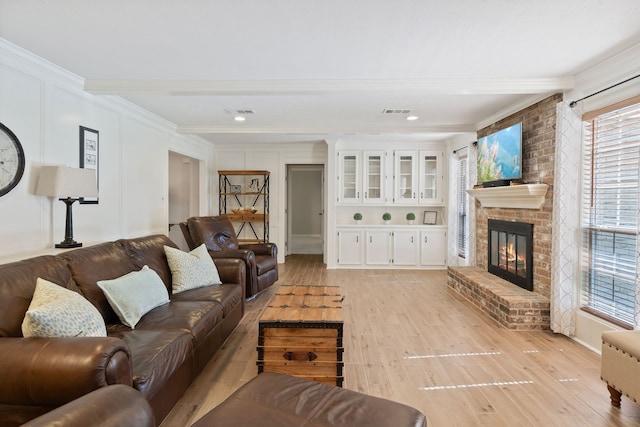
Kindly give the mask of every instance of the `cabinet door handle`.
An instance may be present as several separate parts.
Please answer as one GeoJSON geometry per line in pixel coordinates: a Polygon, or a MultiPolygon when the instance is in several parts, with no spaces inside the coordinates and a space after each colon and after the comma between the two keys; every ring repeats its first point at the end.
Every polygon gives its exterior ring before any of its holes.
{"type": "Polygon", "coordinates": [[[428,240],[428,238],[426,235],[424,238],[424,243],[426,244],[428,240]]]}
{"type": "Polygon", "coordinates": [[[370,243],[372,243],[372,236],[370,236],[370,243]]]}
{"type": "Polygon", "coordinates": [[[365,199],[368,198],[367,191],[366,193],[365,191],[364,196],[365,199]]]}
{"type": "Polygon", "coordinates": [[[416,194],[414,191],[413,196],[414,200],[416,198],[416,194]]]}
{"type": "Polygon", "coordinates": [[[411,243],[414,243],[414,238],[415,237],[411,236],[411,243]]]}
{"type": "Polygon", "coordinates": [[[356,198],[359,198],[359,192],[356,193],[356,198]]]}
{"type": "Polygon", "coordinates": [[[356,243],[359,243],[359,236],[356,236],[356,241],[355,239],[356,243]]]}

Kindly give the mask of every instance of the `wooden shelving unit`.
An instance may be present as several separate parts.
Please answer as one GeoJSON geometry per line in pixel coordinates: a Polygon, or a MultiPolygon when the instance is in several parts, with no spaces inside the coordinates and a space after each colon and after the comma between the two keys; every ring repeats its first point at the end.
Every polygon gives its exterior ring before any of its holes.
{"type": "Polygon", "coordinates": [[[227,216],[234,225],[240,243],[269,242],[269,182],[270,172],[263,170],[219,170],[219,214],[227,216]],[[263,228],[262,233],[256,229],[259,223],[263,228]]]}

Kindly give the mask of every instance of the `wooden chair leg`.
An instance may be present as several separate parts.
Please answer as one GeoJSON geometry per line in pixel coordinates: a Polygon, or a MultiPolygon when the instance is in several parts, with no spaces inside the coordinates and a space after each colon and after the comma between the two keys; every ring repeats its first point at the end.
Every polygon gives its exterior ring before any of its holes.
{"type": "Polygon", "coordinates": [[[615,407],[620,408],[621,404],[621,392],[608,385],[607,387],[610,393],[611,405],[615,407]]]}

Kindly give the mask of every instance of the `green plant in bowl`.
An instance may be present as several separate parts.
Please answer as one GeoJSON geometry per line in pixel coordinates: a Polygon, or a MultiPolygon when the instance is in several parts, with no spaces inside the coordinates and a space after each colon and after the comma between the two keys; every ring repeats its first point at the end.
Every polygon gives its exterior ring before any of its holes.
{"type": "Polygon", "coordinates": [[[406,219],[409,221],[414,221],[415,219],[415,214],[411,212],[410,212],[406,214],[406,219]]]}
{"type": "Polygon", "coordinates": [[[387,212],[382,215],[382,219],[385,221],[390,221],[391,219],[391,214],[387,212]]]}
{"type": "Polygon", "coordinates": [[[356,213],[353,215],[353,219],[357,221],[363,220],[362,219],[363,217],[361,213],[356,213]]]}

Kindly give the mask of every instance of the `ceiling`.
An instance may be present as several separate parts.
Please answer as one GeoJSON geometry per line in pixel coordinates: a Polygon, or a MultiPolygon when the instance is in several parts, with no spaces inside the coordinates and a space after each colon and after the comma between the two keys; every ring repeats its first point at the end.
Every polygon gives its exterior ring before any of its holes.
{"type": "Polygon", "coordinates": [[[328,138],[404,138],[420,140],[445,140],[459,133],[473,132],[512,108],[573,87],[572,75],[640,42],[640,1],[634,0],[136,0],[0,0],[0,36],[84,78],[86,91],[99,95],[118,95],[176,124],[179,133],[195,134],[216,143],[313,141],[328,138]],[[252,110],[243,123],[234,120],[234,110],[252,110]],[[408,109],[411,113],[383,114],[385,109],[408,109]],[[419,119],[406,121],[409,114],[419,119]]]}

